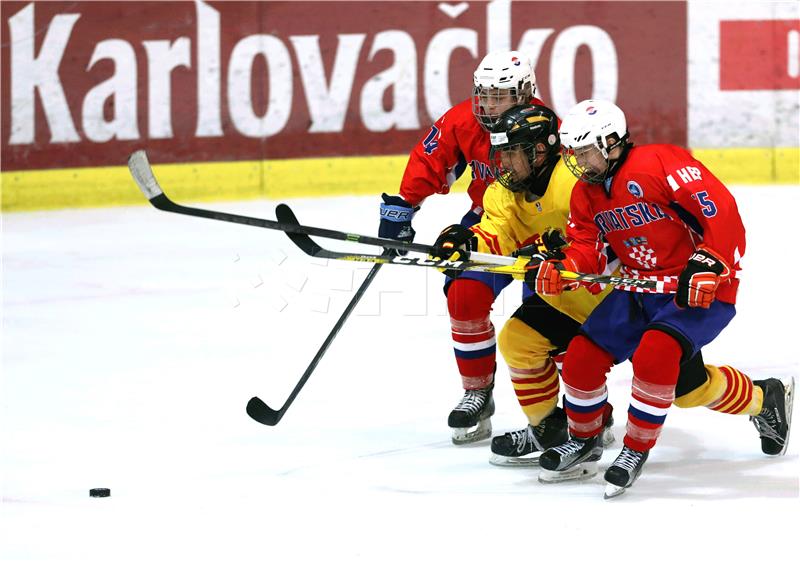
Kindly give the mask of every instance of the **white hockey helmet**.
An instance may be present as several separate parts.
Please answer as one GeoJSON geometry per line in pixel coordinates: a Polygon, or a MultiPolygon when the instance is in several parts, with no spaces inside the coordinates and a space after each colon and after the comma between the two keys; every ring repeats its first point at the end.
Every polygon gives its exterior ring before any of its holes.
{"type": "Polygon", "coordinates": [[[529,103],[536,93],[535,75],[529,57],[520,51],[501,50],[491,52],[484,57],[473,74],[473,85],[472,108],[474,116],[485,129],[489,130],[503,112],[515,105],[529,103]]]}
{"type": "Polygon", "coordinates": [[[572,107],[564,117],[559,131],[565,164],[578,178],[591,183],[602,183],[613,169],[613,163],[609,165],[609,151],[614,147],[624,148],[628,139],[627,123],[623,111],[613,103],[601,100],[585,100],[572,107]]]}

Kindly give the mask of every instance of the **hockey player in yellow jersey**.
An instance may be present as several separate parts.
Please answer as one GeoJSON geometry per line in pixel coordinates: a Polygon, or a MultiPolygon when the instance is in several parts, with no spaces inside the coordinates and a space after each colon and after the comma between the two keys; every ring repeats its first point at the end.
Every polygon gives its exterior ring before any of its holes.
{"type": "MultiPolygon", "coordinates": [[[[494,164],[495,181],[484,194],[484,213],[480,222],[468,229],[458,224],[445,228],[434,244],[439,257],[452,258],[464,249],[503,255],[530,251],[532,268],[546,259],[558,258],[569,213],[570,200],[575,178],[562,161],[557,117],[547,106],[516,106],[505,112],[492,129],[490,159],[494,164]]],[[[508,367],[515,393],[529,424],[524,428],[492,439],[492,463],[498,465],[537,465],[541,451],[568,441],[566,414],[558,407],[559,379],[554,357],[566,348],[590,313],[609,292],[575,284],[557,296],[545,296],[529,293],[498,335],[498,347],[508,367]]],[[[682,362],[674,403],[679,407],[703,406],[725,413],[758,416],[762,411],[763,394],[748,377],[732,367],[704,365],[698,353],[682,362]]],[[[613,442],[611,408],[608,404],[603,416],[603,443],[607,445],[613,442]]],[[[771,446],[762,436],[762,446],[771,446]]]]}
{"type": "MultiPolygon", "coordinates": [[[[517,106],[504,113],[492,130],[490,159],[494,164],[495,181],[484,194],[484,213],[480,222],[469,229],[456,224],[445,229],[434,244],[438,256],[453,257],[461,248],[503,255],[529,250],[547,260],[551,254],[542,254],[545,250],[558,251],[555,242],[566,228],[570,197],[576,179],[561,161],[557,117],[547,106],[517,106]]],[[[507,322],[498,337],[498,347],[509,368],[513,386],[519,402],[530,423],[526,428],[493,438],[491,462],[500,465],[536,465],[539,452],[568,438],[565,412],[557,406],[559,391],[558,370],[552,356],[563,351],[603,296],[576,285],[575,290],[566,291],[555,297],[543,297],[528,291],[521,305],[507,322]]],[[[608,428],[613,423],[609,406],[604,419],[608,428]]],[[[608,439],[613,438],[609,429],[606,433],[608,439]]]]}

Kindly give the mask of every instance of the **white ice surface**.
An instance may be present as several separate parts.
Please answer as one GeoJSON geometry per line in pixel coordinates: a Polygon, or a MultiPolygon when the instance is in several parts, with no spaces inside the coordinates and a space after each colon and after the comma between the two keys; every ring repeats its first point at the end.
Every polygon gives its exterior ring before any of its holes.
{"type": "MultiPolygon", "coordinates": [[[[672,408],[660,440],[636,486],[619,499],[604,502],[602,476],[585,483],[546,486],[536,482],[536,469],[504,469],[488,465],[488,442],[458,448],[450,444],[446,416],[462,393],[451,350],[440,274],[419,269],[385,266],[288,413],[276,428],[258,425],[245,414],[245,402],[255,394],[277,409],[282,404],[370,267],[309,259],[278,232],[170,214],[144,207],[3,215],[2,506],[0,557],[5,560],[441,559],[648,558],[781,559],[798,555],[798,428],[786,457],[764,457],[748,418],[672,408]],[[88,498],[91,487],[111,487],[111,499],[88,498]]],[[[800,187],[734,188],[749,233],[737,318],[705,352],[706,362],[734,364],[755,378],[798,375],[797,227],[800,187]]],[[[376,232],[377,200],[371,197],[292,201],[301,222],[367,234],[376,232]]],[[[431,242],[440,228],[459,219],[467,205],[465,194],[431,199],[415,221],[418,242],[431,242]]],[[[623,434],[631,376],[624,364],[611,373],[609,390],[617,411],[616,443],[601,461],[601,470],[616,457],[623,434]]],[[[524,425],[502,362],[496,384],[495,434],[524,425]]],[[[272,218],[274,201],[202,206],[272,218]]],[[[520,301],[516,284],[498,301],[493,318],[498,329],[520,301]]]]}

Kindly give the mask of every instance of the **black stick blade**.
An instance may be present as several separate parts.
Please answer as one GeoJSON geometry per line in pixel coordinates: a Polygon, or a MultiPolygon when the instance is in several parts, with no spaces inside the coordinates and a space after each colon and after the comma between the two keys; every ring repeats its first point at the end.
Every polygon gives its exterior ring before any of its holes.
{"type": "Polygon", "coordinates": [[[247,402],[246,411],[252,419],[262,424],[270,426],[275,426],[279,421],[282,415],[277,411],[271,408],[259,398],[254,396],[247,402]]]}
{"type": "Polygon", "coordinates": [[[297,225],[299,222],[291,208],[287,204],[281,203],[277,205],[275,210],[278,221],[284,223],[297,225]]]}

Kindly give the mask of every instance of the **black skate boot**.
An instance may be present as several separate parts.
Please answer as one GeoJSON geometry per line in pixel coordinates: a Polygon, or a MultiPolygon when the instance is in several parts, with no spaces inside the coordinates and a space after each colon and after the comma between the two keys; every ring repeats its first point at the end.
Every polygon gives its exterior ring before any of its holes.
{"type": "Polygon", "coordinates": [[[794,396],[794,379],[792,378],[783,381],[773,378],[763,380],[754,380],[754,384],[762,389],[764,397],[762,410],[756,417],[750,417],[758,432],[761,440],[761,446],[763,453],[770,455],[781,455],[785,454],[788,444],[794,396]]]}
{"type": "Polygon", "coordinates": [[[493,439],[491,445],[492,455],[489,460],[491,464],[499,466],[538,466],[540,453],[549,448],[565,443],[569,438],[567,428],[567,418],[563,409],[556,407],[551,414],[534,427],[529,425],[522,429],[504,434],[493,439]]]}
{"type": "Polygon", "coordinates": [[[607,483],[604,496],[605,499],[613,498],[624,493],[626,488],[630,487],[640,475],[641,470],[649,455],[649,451],[641,452],[633,450],[624,445],[622,451],[605,473],[605,479],[607,483]]]}
{"type": "Polygon", "coordinates": [[[572,436],[566,443],[547,450],[541,454],[539,461],[541,469],[538,478],[541,483],[553,483],[572,480],[580,480],[590,478],[597,474],[597,461],[601,458],[603,451],[603,445],[602,436],[600,434],[589,438],[579,438],[572,436]]]}
{"type": "Polygon", "coordinates": [[[451,412],[448,418],[448,426],[453,429],[452,442],[457,445],[475,442],[490,437],[492,428],[490,419],[496,410],[492,395],[493,383],[486,388],[474,390],[467,390],[459,403],[451,412]]]}

